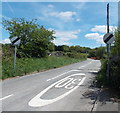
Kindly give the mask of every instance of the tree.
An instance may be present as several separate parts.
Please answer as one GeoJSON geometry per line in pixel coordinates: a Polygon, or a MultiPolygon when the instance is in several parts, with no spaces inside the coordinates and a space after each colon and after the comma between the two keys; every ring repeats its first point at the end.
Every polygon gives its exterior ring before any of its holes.
{"type": "Polygon", "coordinates": [[[91,49],[93,50],[89,51],[89,53],[88,57],[96,57],[96,50],[95,49],[91,49]]]}
{"type": "Polygon", "coordinates": [[[58,51],[68,52],[69,50],[69,46],[65,45],[61,45],[59,46],[55,46],[55,50],[58,51]]]}
{"type": "Polygon", "coordinates": [[[115,39],[114,45],[112,49],[111,56],[110,64],[112,65],[110,65],[111,69],[110,72],[111,76],[110,74],[111,84],[112,86],[119,89],[120,91],[120,28],[119,28],[117,29],[116,29],[114,33],[115,39]]]}
{"type": "Polygon", "coordinates": [[[98,49],[97,47],[96,53],[96,57],[99,59],[103,59],[105,56],[105,47],[99,47],[98,49]]]}
{"type": "Polygon", "coordinates": [[[114,45],[112,49],[112,55],[115,56],[119,56],[120,58],[120,28],[119,28],[117,29],[116,29],[114,33],[115,39],[114,45]]]}
{"type": "Polygon", "coordinates": [[[64,52],[68,52],[69,50],[69,46],[65,45],[62,46],[64,52]]]}
{"type": "Polygon", "coordinates": [[[18,54],[19,56],[23,55],[29,57],[42,57],[46,56],[47,52],[53,50],[54,48],[54,44],[52,43],[52,39],[53,41],[55,37],[53,36],[54,32],[55,31],[50,31],[46,29],[42,26],[40,26],[36,23],[37,21],[38,20],[27,21],[23,18],[18,19],[17,17],[16,19],[8,20],[3,20],[3,25],[5,29],[9,32],[10,36],[9,38],[11,38],[15,36],[19,37],[21,39],[21,43],[19,48],[18,49],[18,54]]]}
{"type": "Polygon", "coordinates": [[[79,46],[71,46],[70,49],[71,52],[79,52],[80,54],[81,50],[81,47],[79,46]]]}

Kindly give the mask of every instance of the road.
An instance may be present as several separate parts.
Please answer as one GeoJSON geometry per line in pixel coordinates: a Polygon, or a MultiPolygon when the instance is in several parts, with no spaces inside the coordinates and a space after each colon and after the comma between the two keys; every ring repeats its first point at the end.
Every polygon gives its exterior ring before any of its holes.
{"type": "Polygon", "coordinates": [[[95,73],[100,69],[100,61],[98,60],[86,59],[88,60],[84,61],[66,66],[59,68],[53,69],[35,74],[19,77],[18,77],[11,79],[4,80],[2,83],[2,98],[0,98],[0,100],[2,103],[2,111],[90,111],[93,107],[93,103],[94,99],[89,98],[91,97],[84,96],[88,93],[93,90],[90,86],[92,82],[96,75],[95,73]]]}

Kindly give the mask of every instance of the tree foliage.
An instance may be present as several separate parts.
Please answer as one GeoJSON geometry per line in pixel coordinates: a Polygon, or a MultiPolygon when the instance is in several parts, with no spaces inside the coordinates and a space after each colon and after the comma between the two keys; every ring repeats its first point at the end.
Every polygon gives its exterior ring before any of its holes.
{"type": "Polygon", "coordinates": [[[96,57],[97,59],[101,59],[105,58],[105,47],[98,47],[94,49],[91,49],[89,52],[89,56],[87,57],[96,57]]]}
{"type": "Polygon", "coordinates": [[[116,31],[114,33],[115,41],[111,49],[109,64],[110,66],[109,78],[107,75],[106,77],[108,60],[107,59],[103,60],[102,64],[102,68],[101,69],[98,77],[97,78],[99,84],[103,85],[107,85],[112,87],[113,88],[119,89],[120,91],[120,29],[116,29],[116,31]]]}
{"type": "Polygon", "coordinates": [[[54,50],[54,44],[52,43],[52,39],[53,41],[55,37],[53,36],[54,32],[55,31],[50,31],[44,28],[44,27],[37,24],[37,20],[26,21],[24,18],[19,18],[21,19],[15,18],[17,19],[7,20],[3,20],[3,25],[5,29],[9,32],[10,36],[9,38],[11,39],[12,37],[16,36],[21,39],[21,43],[18,49],[18,55],[19,57],[23,56],[32,57],[42,57],[46,56],[47,52],[50,51],[54,50]]]}
{"type": "Polygon", "coordinates": [[[111,65],[111,77],[110,75],[111,79],[110,77],[111,81],[111,85],[116,88],[119,88],[120,90],[120,29],[119,28],[117,29],[116,30],[114,34],[115,38],[115,42],[113,48],[112,47],[111,58],[111,63],[110,61],[111,65]]]}
{"type": "Polygon", "coordinates": [[[55,51],[59,51],[68,52],[70,50],[69,46],[65,45],[61,45],[59,46],[55,46],[55,51]]]}
{"type": "Polygon", "coordinates": [[[105,47],[101,47],[97,48],[96,52],[96,56],[98,59],[102,59],[105,58],[105,47]]]}
{"type": "Polygon", "coordinates": [[[88,53],[91,49],[87,47],[81,47],[77,45],[78,46],[69,46],[65,45],[61,45],[59,46],[55,46],[55,50],[58,51],[71,52],[85,53],[88,53]]]}

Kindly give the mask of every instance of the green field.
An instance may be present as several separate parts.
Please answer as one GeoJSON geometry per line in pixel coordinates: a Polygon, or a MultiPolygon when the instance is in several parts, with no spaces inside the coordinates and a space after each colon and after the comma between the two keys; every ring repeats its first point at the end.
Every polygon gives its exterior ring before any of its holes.
{"type": "Polygon", "coordinates": [[[22,58],[18,59],[17,57],[17,60],[16,71],[14,71],[13,66],[13,58],[9,58],[8,60],[6,59],[2,61],[2,75],[1,79],[4,79],[17,76],[21,76],[32,73],[33,72],[38,72],[50,69],[59,67],[74,63],[75,63],[85,60],[85,58],[81,58],[77,59],[68,57],[58,57],[48,56],[50,57],[42,58],[22,58]]]}

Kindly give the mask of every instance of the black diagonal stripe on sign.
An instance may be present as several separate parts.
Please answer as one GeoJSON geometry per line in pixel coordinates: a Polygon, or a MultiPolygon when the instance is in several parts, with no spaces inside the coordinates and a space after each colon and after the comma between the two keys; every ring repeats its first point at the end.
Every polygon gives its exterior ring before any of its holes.
{"type": "Polygon", "coordinates": [[[12,42],[13,44],[19,40],[21,38],[18,38],[16,39],[12,42]]]}
{"type": "Polygon", "coordinates": [[[113,34],[109,34],[111,35],[103,42],[107,43],[113,36],[113,34]]]}

